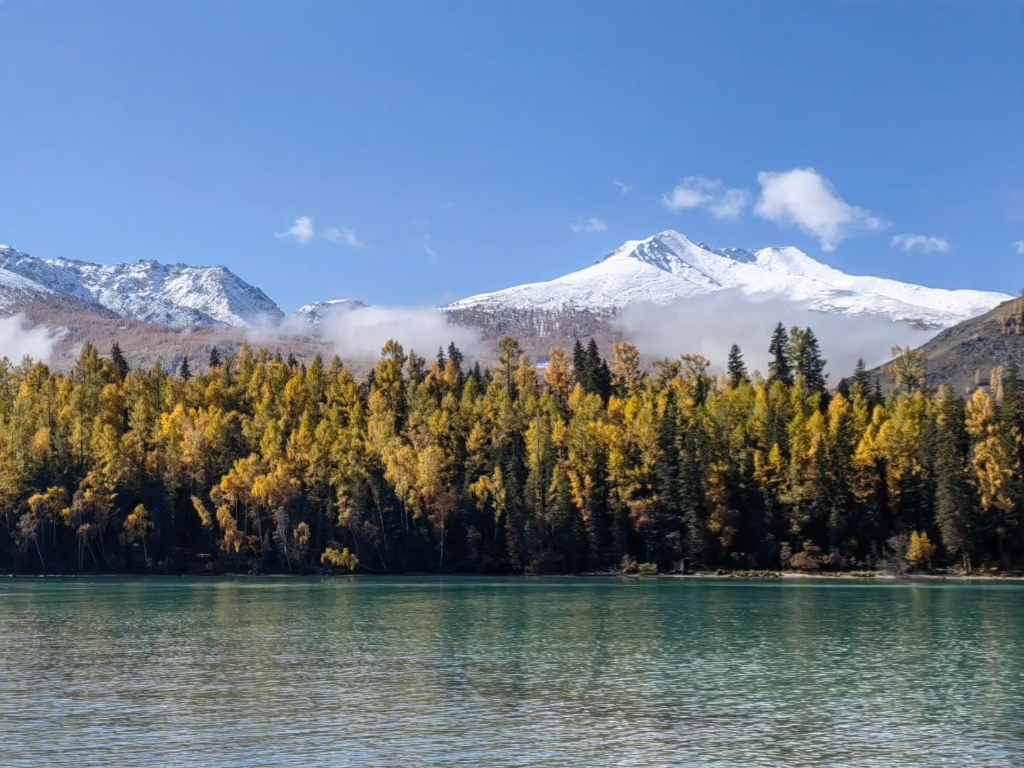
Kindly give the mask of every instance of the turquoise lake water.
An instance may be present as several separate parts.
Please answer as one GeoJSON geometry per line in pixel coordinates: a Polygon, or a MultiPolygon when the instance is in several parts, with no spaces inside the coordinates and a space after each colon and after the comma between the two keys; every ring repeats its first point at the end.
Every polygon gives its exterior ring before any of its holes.
{"type": "Polygon", "coordinates": [[[729,767],[908,766],[1024,766],[1024,585],[702,581],[671,579],[113,579],[0,579],[0,766],[556,766],[729,767]]]}

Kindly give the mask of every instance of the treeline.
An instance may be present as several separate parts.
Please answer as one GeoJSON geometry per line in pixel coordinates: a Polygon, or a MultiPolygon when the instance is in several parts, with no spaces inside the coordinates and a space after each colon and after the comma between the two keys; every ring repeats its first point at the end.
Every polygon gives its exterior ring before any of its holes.
{"type": "Polygon", "coordinates": [[[193,374],[187,359],[177,371],[131,369],[116,345],[106,359],[87,345],[68,376],[31,361],[0,366],[0,568],[17,572],[307,572],[320,569],[370,571],[579,572],[623,568],[648,572],[717,569],[1013,568],[1023,561],[1024,386],[1016,369],[1002,371],[997,393],[979,389],[967,400],[946,388],[929,391],[920,354],[901,349],[892,368],[898,385],[884,397],[862,365],[830,392],[818,343],[811,330],[779,326],[769,342],[771,361],[766,376],[748,372],[740,348],[732,347],[724,374],[712,375],[709,360],[694,354],[642,365],[638,349],[621,342],[606,361],[594,343],[554,351],[540,372],[511,338],[502,339],[494,371],[468,366],[454,344],[429,361],[389,341],[369,376],[358,381],[339,358],[305,365],[245,346],[234,355],[211,355],[208,371],[193,374]]]}

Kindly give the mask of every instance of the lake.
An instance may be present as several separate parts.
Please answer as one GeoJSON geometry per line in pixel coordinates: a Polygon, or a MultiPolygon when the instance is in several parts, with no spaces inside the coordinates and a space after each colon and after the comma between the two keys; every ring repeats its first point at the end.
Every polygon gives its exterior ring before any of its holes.
{"type": "Polygon", "coordinates": [[[58,580],[0,579],[0,766],[478,766],[807,767],[828,766],[1024,766],[1024,586],[1012,584],[875,583],[653,579],[424,578],[234,579],[156,577],[58,580]]]}

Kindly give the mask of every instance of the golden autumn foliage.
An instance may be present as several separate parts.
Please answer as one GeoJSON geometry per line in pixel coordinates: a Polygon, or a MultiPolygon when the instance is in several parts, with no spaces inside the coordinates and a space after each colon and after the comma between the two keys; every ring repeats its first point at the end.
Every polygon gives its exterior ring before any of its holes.
{"type": "Polygon", "coordinates": [[[391,340],[365,380],[338,359],[302,365],[248,345],[184,379],[156,366],[128,371],[86,345],[70,374],[55,373],[39,363],[0,366],[0,568],[30,571],[78,570],[341,571],[602,571],[640,562],[648,572],[724,568],[744,570],[878,567],[903,556],[911,567],[1022,563],[1024,388],[1012,365],[997,372],[998,398],[980,389],[966,402],[947,389],[929,392],[918,352],[898,351],[900,387],[883,398],[861,378],[830,393],[821,383],[821,360],[807,351],[771,382],[748,372],[738,348],[730,349],[728,377],[721,362],[690,354],[645,365],[639,349],[621,342],[605,362],[595,342],[569,352],[553,348],[542,376],[514,339],[500,342],[495,370],[468,363],[453,344],[431,361],[391,340]]]}

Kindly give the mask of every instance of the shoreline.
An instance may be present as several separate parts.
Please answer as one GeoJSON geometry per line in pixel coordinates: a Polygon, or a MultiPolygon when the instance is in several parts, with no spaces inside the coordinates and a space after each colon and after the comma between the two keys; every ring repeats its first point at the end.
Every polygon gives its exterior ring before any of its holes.
{"type": "Polygon", "coordinates": [[[238,573],[92,573],[52,574],[0,573],[0,579],[23,580],[132,579],[224,578],[249,579],[343,578],[378,579],[470,579],[475,578],[548,580],[553,579],[616,578],[636,580],[666,579],[708,581],[740,581],[763,582],[767,581],[816,582],[844,581],[860,583],[883,582],[952,582],[956,583],[991,582],[1024,583],[1024,575],[996,574],[895,574],[883,572],[805,573],[787,572],[762,572],[637,574],[606,572],[592,572],[565,574],[481,573],[445,573],[423,572],[395,573],[275,573],[258,574],[238,573]]]}

